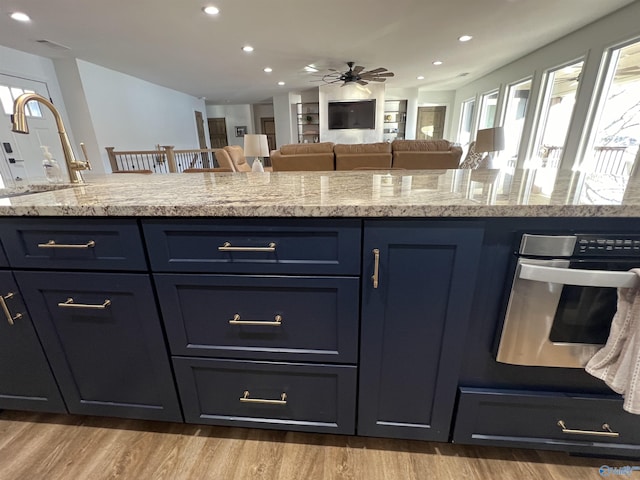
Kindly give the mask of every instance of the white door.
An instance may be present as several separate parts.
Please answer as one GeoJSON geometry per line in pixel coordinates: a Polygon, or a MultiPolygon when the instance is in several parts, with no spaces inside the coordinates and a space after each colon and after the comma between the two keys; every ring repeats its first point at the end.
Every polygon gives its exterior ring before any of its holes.
{"type": "Polygon", "coordinates": [[[26,135],[12,132],[11,115],[13,111],[13,100],[25,91],[38,93],[46,98],[50,98],[48,88],[46,83],[0,73],[0,145],[0,173],[7,186],[44,181],[45,177],[42,165],[43,155],[40,147],[44,145],[49,146],[53,156],[64,170],[64,159],[55,120],[51,112],[45,107],[35,102],[30,102],[27,111],[27,121],[30,133],[26,135]]]}

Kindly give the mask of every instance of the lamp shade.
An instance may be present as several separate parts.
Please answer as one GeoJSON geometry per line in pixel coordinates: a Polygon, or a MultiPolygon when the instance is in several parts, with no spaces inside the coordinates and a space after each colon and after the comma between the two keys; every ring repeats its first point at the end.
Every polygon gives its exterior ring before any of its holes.
{"type": "Polygon", "coordinates": [[[500,151],[505,148],[504,131],[504,127],[494,127],[477,131],[475,150],[477,152],[491,152],[500,151]]]}
{"type": "Polygon", "coordinates": [[[267,140],[267,136],[264,134],[244,134],[244,152],[245,156],[252,157],[269,157],[269,149],[267,140]]]}

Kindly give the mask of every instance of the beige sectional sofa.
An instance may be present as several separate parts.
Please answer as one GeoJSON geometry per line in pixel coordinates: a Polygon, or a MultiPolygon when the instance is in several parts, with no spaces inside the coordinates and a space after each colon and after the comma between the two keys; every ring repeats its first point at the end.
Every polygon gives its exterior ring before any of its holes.
{"type": "Polygon", "coordinates": [[[278,150],[271,152],[271,162],[273,171],[296,171],[300,170],[315,171],[335,170],[334,142],[323,142],[321,143],[307,143],[284,145],[278,150]]]}
{"type": "Polygon", "coordinates": [[[395,140],[391,143],[384,142],[365,144],[333,144],[332,142],[296,144],[286,145],[271,153],[271,160],[274,171],[288,171],[311,170],[319,171],[336,170],[351,170],[361,168],[374,168],[385,169],[392,168],[415,169],[449,169],[458,167],[462,153],[462,149],[445,140],[395,140]]]}
{"type": "Polygon", "coordinates": [[[446,140],[394,140],[392,143],[393,157],[393,167],[397,168],[414,169],[453,169],[458,168],[462,154],[462,148],[454,145],[450,142],[446,140]]]}

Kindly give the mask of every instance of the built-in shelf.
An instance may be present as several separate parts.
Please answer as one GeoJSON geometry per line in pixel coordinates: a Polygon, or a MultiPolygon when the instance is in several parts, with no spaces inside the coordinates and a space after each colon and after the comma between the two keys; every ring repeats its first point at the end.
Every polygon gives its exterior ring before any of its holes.
{"type": "Polygon", "coordinates": [[[384,104],[383,139],[386,141],[390,141],[396,139],[405,139],[407,107],[407,100],[386,100],[384,104]]]}
{"type": "Polygon", "coordinates": [[[320,130],[319,102],[305,102],[297,104],[297,120],[298,142],[301,143],[315,143],[319,142],[320,130]]]}

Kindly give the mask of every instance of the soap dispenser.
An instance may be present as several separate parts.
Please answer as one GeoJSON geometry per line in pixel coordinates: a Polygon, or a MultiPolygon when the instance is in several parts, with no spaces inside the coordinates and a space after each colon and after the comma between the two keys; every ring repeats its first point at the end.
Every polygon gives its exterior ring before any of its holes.
{"type": "Polygon", "coordinates": [[[41,146],[44,156],[43,163],[42,161],[45,176],[50,183],[60,183],[62,180],[60,167],[57,161],[53,157],[49,150],[49,146],[41,146]]]}

